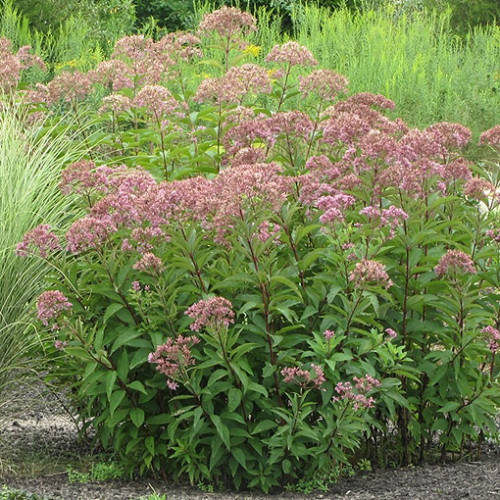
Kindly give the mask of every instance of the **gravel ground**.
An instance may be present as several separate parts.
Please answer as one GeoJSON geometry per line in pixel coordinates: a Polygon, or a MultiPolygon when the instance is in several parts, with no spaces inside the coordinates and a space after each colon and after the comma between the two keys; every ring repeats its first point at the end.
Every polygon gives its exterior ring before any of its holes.
{"type": "Polygon", "coordinates": [[[63,414],[53,401],[43,406],[25,411],[21,418],[11,418],[0,425],[0,473],[3,459],[3,479],[0,484],[53,499],[78,500],[136,500],[155,491],[160,494],[166,494],[168,500],[281,500],[340,499],[363,500],[409,499],[422,500],[445,499],[500,500],[500,445],[489,444],[481,461],[407,468],[398,470],[383,470],[366,473],[341,481],[325,493],[297,494],[286,493],[267,495],[245,492],[206,493],[194,488],[178,484],[142,481],[114,481],[103,483],[70,483],[64,471],[68,461],[80,461],[93,450],[77,439],[76,429],[70,418],[63,414]],[[31,478],[21,478],[19,469],[9,474],[9,463],[15,463],[21,457],[29,463],[22,472],[31,478]]]}

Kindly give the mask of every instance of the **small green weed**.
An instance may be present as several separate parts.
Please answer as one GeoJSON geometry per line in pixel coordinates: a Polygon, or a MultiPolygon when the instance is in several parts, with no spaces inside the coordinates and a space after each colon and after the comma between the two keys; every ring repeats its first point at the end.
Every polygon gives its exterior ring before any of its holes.
{"type": "Polygon", "coordinates": [[[137,500],[167,500],[167,498],[166,494],[160,495],[158,493],[154,492],[153,493],[147,496],[141,497],[137,500]]]}
{"type": "Polygon", "coordinates": [[[8,487],[4,485],[0,491],[0,500],[54,500],[51,498],[47,498],[38,496],[38,495],[25,492],[19,490],[15,490],[8,487]]]}
{"type": "Polygon", "coordinates": [[[114,462],[99,462],[92,465],[90,473],[90,480],[100,482],[104,481],[120,479],[124,477],[125,472],[123,466],[114,462]]]}
{"type": "Polygon", "coordinates": [[[102,482],[112,480],[120,479],[124,477],[124,470],[122,466],[114,462],[99,462],[92,464],[88,472],[84,472],[73,469],[71,466],[67,468],[67,472],[69,481],[82,483],[93,482],[102,482]]]}
{"type": "Polygon", "coordinates": [[[68,476],[68,479],[70,483],[85,483],[90,481],[90,474],[87,472],[82,472],[74,469],[70,466],[69,466],[66,471],[68,476]]]}
{"type": "Polygon", "coordinates": [[[336,465],[327,474],[319,474],[311,479],[301,479],[294,483],[287,484],[284,489],[289,492],[293,492],[309,494],[315,491],[327,492],[330,487],[339,481],[340,478],[351,477],[355,474],[354,468],[350,465],[344,465],[340,466],[336,465]]]}
{"type": "Polygon", "coordinates": [[[365,472],[369,472],[372,471],[372,466],[370,460],[366,459],[361,459],[356,465],[356,469],[359,471],[365,472]]]}
{"type": "Polygon", "coordinates": [[[198,489],[204,492],[208,493],[212,493],[214,492],[214,488],[213,484],[207,484],[202,482],[198,482],[197,485],[198,489]]]}

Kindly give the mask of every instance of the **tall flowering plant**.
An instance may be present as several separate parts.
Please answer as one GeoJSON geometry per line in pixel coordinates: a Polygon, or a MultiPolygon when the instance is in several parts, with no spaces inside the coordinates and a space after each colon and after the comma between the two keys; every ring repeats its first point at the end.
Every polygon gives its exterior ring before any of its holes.
{"type": "MultiPolygon", "coordinates": [[[[167,54],[154,42],[135,36],[117,44],[114,62],[102,69],[104,84],[121,93],[107,99],[117,125],[129,127],[112,138],[125,155],[129,139],[138,155],[120,166],[87,160],[69,165],[62,175],[61,188],[80,209],[65,235],[44,224],[28,233],[18,247],[19,254],[50,260],[54,271],[49,290],[39,299],[39,318],[54,336],[53,357],[66,356],[64,366],[54,363],[53,377],[73,384],[81,399],[77,408],[105,446],[114,449],[129,466],[199,481],[267,490],[298,481],[303,474],[327,476],[359,455],[380,462],[409,463],[423,458],[437,440],[443,453],[465,453],[470,443],[496,431],[494,420],[500,401],[498,389],[499,295],[498,179],[492,166],[490,177],[464,158],[464,147],[470,142],[470,131],[457,123],[438,123],[420,131],[384,114],[395,105],[383,96],[366,93],[347,96],[347,81],[338,74],[317,70],[293,83],[294,67],[315,65],[313,54],[294,42],[273,48],[266,60],[276,66],[274,77],[253,63],[238,66],[227,56],[223,75],[207,79],[192,93],[184,86],[180,50],[197,57],[195,40],[170,38],[163,43],[176,48],[167,54]],[[294,91],[316,103],[304,109],[292,108],[294,91]],[[162,161],[136,166],[149,146],[150,158],[159,153],[162,161]]],[[[242,29],[252,29],[250,18],[226,7],[218,17],[206,17],[200,35],[214,31],[232,52],[242,29]]],[[[499,153],[496,127],[481,136],[481,143],[499,153]]]]}

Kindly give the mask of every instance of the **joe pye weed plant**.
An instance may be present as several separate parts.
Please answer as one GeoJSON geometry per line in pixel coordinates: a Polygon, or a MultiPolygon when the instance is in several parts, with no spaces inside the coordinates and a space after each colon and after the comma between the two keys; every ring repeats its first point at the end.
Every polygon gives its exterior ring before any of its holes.
{"type": "MultiPolygon", "coordinates": [[[[44,226],[28,232],[18,247],[18,254],[51,262],[48,289],[38,297],[38,318],[51,334],[52,380],[71,385],[78,394],[76,408],[106,448],[112,448],[131,471],[153,472],[190,481],[264,490],[296,483],[301,477],[328,477],[356,458],[407,464],[424,458],[437,439],[443,452],[466,453],[471,442],[496,433],[494,418],[498,411],[499,269],[497,185],[462,155],[472,133],[460,124],[438,123],[420,131],[383,114],[395,104],[381,95],[366,93],[348,95],[348,79],[332,71],[309,69],[317,63],[309,49],[293,41],[273,47],[265,59],[270,68],[232,58],[232,42],[252,21],[234,8],[225,8],[208,15],[201,25],[223,39],[231,29],[221,71],[192,90],[183,87],[182,57],[200,57],[194,38],[175,45],[177,37],[154,42],[133,36],[118,43],[113,61],[99,69],[110,91],[111,126],[123,127],[123,135],[111,138],[101,151],[111,159],[113,146],[137,153],[120,166],[87,159],[69,164],[61,176],[60,190],[86,215],[76,213],[67,232],[44,226]],[[307,112],[294,107],[300,100],[311,104],[307,112]],[[148,151],[153,160],[138,167],[148,151]],[[161,51],[160,64],[153,64],[155,51],[161,51]]],[[[500,153],[500,133],[497,126],[481,135],[481,143],[500,153]]]]}

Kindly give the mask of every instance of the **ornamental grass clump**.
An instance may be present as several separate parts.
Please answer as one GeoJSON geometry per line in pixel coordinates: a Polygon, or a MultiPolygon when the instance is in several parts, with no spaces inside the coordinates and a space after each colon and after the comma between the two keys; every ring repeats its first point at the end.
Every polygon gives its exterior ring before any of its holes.
{"type": "MultiPolygon", "coordinates": [[[[59,239],[51,228],[51,223],[59,228],[66,226],[60,215],[71,211],[72,202],[59,191],[58,178],[64,165],[77,160],[83,153],[83,144],[63,129],[45,124],[32,125],[28,117],[7,104],[8,99],[3,101],[0,116],[0,342],[0,418],[10,410],[12,393],[10,389],[28,381],[44,363],[39,357],[35,362],[29,355],[39,356],[40,338],[44,332],[35,325],[30,313],[35,299],[43,291],[45,275],[51,270],[47,261],[53,253],[61,251],[59,239]],[[21,260],[15,255],[16,245],[22,240],[17,250],[20,255],[38,255],[38,259],[21,260]]],[[[39,318],[45,323],[46,314],[39,318]]]]}
{"type": "MultiPolygon", "coordinates": [[[[102,123],[109,135],[98,159],[70,163],[61,175],[61,189],[78,211],[65,213],[69,229],[41,226],[28,233],[18,249],[27,258],[38,258],[52,266],[45,294],[38,302],[38,314],[52,340],[46,347],[52,361],[51,380],[71,384],[78,397],[74,407],[105,448],[114,450],[131,472],[151,473],[221,486],[268,490],[296,483],[303,477],[326,477],[360,457],[382,465],[421,461],[438,445],[440,454],[467,454],[473,443],[497,433],[495,422],[500,403],[497,360],[499,279],[498,162],[481,169],[463,156],[471,135],[461,124],[439,123],[420,130],[386,114],[395,104],[384,96],[367,93],[348,95],[348,81],[340,75],[314,72],[314,55],[293,42],[273,48],[268,59],[277,75],[229,56],[240,29],[251,29],[249,18],[224,10],[240,22],[216,36],[232,41],[220,49],[227,65],[193,90],[186,86],[185,60],[170,53],[172,64],[161,55],[157,73],[150,64],[155,42],[140,37],[119,42],[115,57],[131,69],[130,87],[107,90],[124,98],[106,101],[128,105],[103,114],[102,123]],[[163,95],[164,108],[149,105],[152,94],[163,95]],[[301,107],[295,98],[301,92],[316,105],[301,107]]],[[[496,135],[490,131],[480,140],[497,154],[496,135]]],[[[214,28],[208,18],[199,36],[214,28]]]]}

